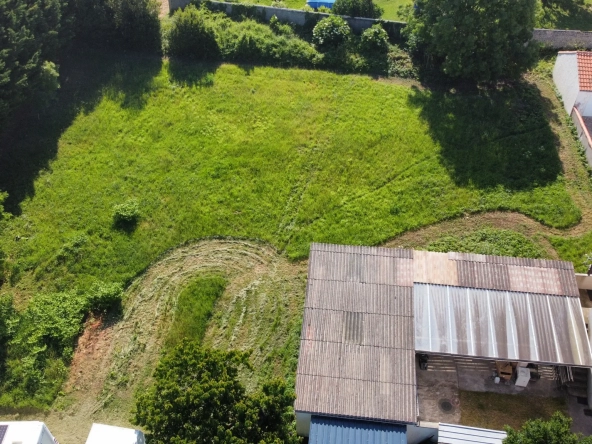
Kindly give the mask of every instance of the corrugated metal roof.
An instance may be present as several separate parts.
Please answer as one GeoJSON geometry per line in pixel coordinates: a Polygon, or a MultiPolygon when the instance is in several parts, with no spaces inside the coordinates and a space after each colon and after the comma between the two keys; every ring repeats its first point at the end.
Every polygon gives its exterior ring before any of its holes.
{"type": "Polygon", "coordinates": [[[460,253],[442,253],[423,251],[413,251],[413,282],[477,288],[537,293],[579,297],[579,292],[575,278],[575,271],[571,262],[517,258],[460,253]]]}
{"type": "Polygon", "coordinates": [[[592,356],[579,299],[554,295],[447,286],[416,283],[414,287],[415,337],[417,351],[508,360],[582,366],[592,366],[592,356]]]}
{"type": "Polygon", "coordinates": [[[506,432],[494,430],[470,427],[453,424],[449,424],[439,423],[438,439],[438,443],[441,444],[502,444],[503,440],[507,436],[506,432]]]}
{"type": "Polygon", "coordinates": [[[415,386],[415,349],[413,315],[413,252],[409,250],[318,244],[312,244],[309,264],[309,272],[296,385],[297,398],[295,410],[312,413],[389,421],[415,423],[417,414],[415,386]]]}
{"type": "Polygon", "coordinates": [[[405,426],[372,422],[347,420],[347,419],[312,416],[309,438],[309,444],[407,444],[406,430],[405,426]]]}

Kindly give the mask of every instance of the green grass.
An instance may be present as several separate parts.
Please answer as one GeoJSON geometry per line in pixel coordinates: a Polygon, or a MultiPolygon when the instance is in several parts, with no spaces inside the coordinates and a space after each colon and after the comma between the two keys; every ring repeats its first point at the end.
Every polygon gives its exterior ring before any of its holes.
{"type": "Polygon", "coordinates": [[[374,245],[406,231],[467,213],[502,209],[519,211],[549,226],[566,227],[579,222],[581,215],[566,190],[553,134],[541,111],[548,105],[533,87],[522,86],[489,94],[435,92],[372,80],[363,76],[348,76],[318,71],[227,65],[182,65],[150,59],[104,55],[61,67],[66,82],[50,113],[18,121],[5,138],[11,142],[0,156],[0,188],[9,192],[6,208],[19,216],[9,220],[0,238],[0,249],[6,252],[13,287],[6,283],[0,291],[17,293],[17,302],[40,290],[86,289],[94,280],[128,282],[168,249],[191,239],[213,236],[257,238],[268,241],[292,258],[306,258],[311,241],[374,245]],[[130,200],[139,202],[140,218],[133,231],[118,229],[112,222],[113,207],[130,200]],[[59,252],[76,240],[76,254],[64,258],[59,252]]]}
{"type": "Polygon", "coordinates": [[[576,272],[587,272],[590,262],[587,258],[588,255],[592,254],[592,232],[587,233],[576,237],[568,237],[550,236],[549,240],[561,259],[564,260],[573,262],[576,272]]]}
{"type": "Polygon", "coordinates": [[[173,321],[165,342],[166,348],[171,348],[181,343],[184,338],[190,339],[201,343],[205,333],[207,325],[213,310],[215,303],[224,291],[226,284],[226,280],[220,276],[200,276],[185,287],[179,295],[173,321]]]}
{"type": "Polygon", "coordinates": [[[560,9],[545,9],[539,18],[539,23],[536,25],[543,28],[560,29],[569,29],[585,31],[592,31],[592,0],[586,0],[581,4],[574,3],[573,7],[568,10],[560,9]]]}
{"type": "Polygon", "coordinates": [[[435,241],[427,246],[428,251],[447,252],[451,251],[503,256],[535,258],[542,258],[546,256],[544,250],[527,237],[514,231],[501,229],[486,228],[470,233],[458,236],[447,235],[435,241]]]}

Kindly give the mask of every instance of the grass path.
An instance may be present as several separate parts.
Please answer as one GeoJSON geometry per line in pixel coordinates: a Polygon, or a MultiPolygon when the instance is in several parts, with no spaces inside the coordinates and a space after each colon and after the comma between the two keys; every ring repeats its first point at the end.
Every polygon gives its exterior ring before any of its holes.
{"type": "MultiPolygon", "coordinates": [[[[177,297],[189,281],[202,274],[216,273],[227,277],[228,287],[216,306],[205,340],[206,344],[221,348],[252,350],[251,361],[257,372],[255,376],[264,377],[272,375],[289,377],[295,373],[306,273],[306,262],[290,263],[267,244],[235,240],[205,240],[177,248],[164,255],[130,286],[126,292],[122,319],[89,321],[80,339],[63,395],[57,400],[52,411],[42,418],[61,444],[78,444],[84,441],[93,421],[128,427],[134,392],[149,382],[149,378],[162,351],[162,345],[173,317],[177,297]]],[[[253,387],[258,381],[246,374],[253,387]]],[[[40,420],[40,415],[36,414],[29,418],[40,420]]],[[[28,415],[21,415],[18,419],[26,419],[28,415]]]]}

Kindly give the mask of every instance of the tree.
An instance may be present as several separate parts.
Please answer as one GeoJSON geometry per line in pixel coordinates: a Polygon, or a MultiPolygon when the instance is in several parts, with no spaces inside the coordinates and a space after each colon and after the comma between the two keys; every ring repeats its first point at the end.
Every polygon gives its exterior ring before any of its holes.
{"type": "Polygon", "coordinates": [[[506,444],[592,444],[592,437],[583,437],[578,434],[572,433],[570,429],[572,421],[572,419],[565,416],[558,411],[547,422],[540,419],[530,420],[526,422],[520,430],[515,430],[508,426],[506,428],[507,436],[502,443],[506,444]]]}
{"type": "Polygon", "coordinates": [[[294,396],[281,381],[275,380],[265,383],[259,392],[249,395],[238,379],[239,369],[248,365],[247,354],[234,351],[229,352],[200,348],[197,343],[186,340],[161,360],[154,374],[155,384],[143,393],[138,395],[134,420],[136,424],[146,427],[152,443],[190,443],[201,442],[241,444],[245,443],[294,443],[299,442],[291,425],[293,418],[291,411],[294,396]]]}
{"type": "Polygon", "coordinates": [[[46,80],[52,77],[55,65],[46,63],[55,60],[61,43],[59,35],[61,27],[62,5],[59,0],[0,0],[0,121],[4,119],[12,110],[30,98],[38,91],[49,85],[57,84],[46,80]]]}
{"type": "Polygon", "coordinates": [[[444,73],[451,77],[456,77],[482,82],[494,81],[503,78],[516,78],[535,62],[536,48],[530,43],[535,22],[536,0],[417,0],[408,20],[408,26],[403,30],[411,46],[426,53],[433,61],[440,65],[444,73]]]}
{"type": "Polygon", "coordinates": [[[331,13],[339,15],[344,15],[352,17],[379,18],[381,17],[384,11],[381,7],[377,5],[371,0],[336,0],[332,8],[331,13]]]}

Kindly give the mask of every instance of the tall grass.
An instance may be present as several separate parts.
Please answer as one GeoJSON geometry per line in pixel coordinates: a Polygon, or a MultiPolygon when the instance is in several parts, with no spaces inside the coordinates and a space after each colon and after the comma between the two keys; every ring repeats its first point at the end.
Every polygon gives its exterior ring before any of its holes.
{"type": "Polygon", "coordinates": [[[108,56],[70,67],[69,76],[51,115],[20,122],[10,139],[10,148],[0,153],[0,187],[9,191],[7,206],[17,216],[8,221],[0,239],[0,249],[6,253],[9,281],[0,291],[15,293],[22,302],[38,290],[57,291],[88,288],[94,281],[128,282],[167,249],[191,239],[212,236],[236,236],[266,240],[296,259],[307,256],[310,241],[373,245],[406,231],[467,213],[502,209],[519,211],[549,226],[566,227],[579,222],[580,212],[565,189],[553,135],[540,110],[547,106],[534,91],[521,87],[484,96],[479,93],[432,93],[358,76],[344,76],[326,72],[227,65],[169,64],[155,65],[151,59],[127,59],[108,56]],[[139,222],[128,231],[113,226],[113,207],[131,200],[138,203],[139,222]],[[60,252],[77,239],[76,253],[63,258],[60,252]],[[92,100],[79,101],[93,87],[92,100]]]}

